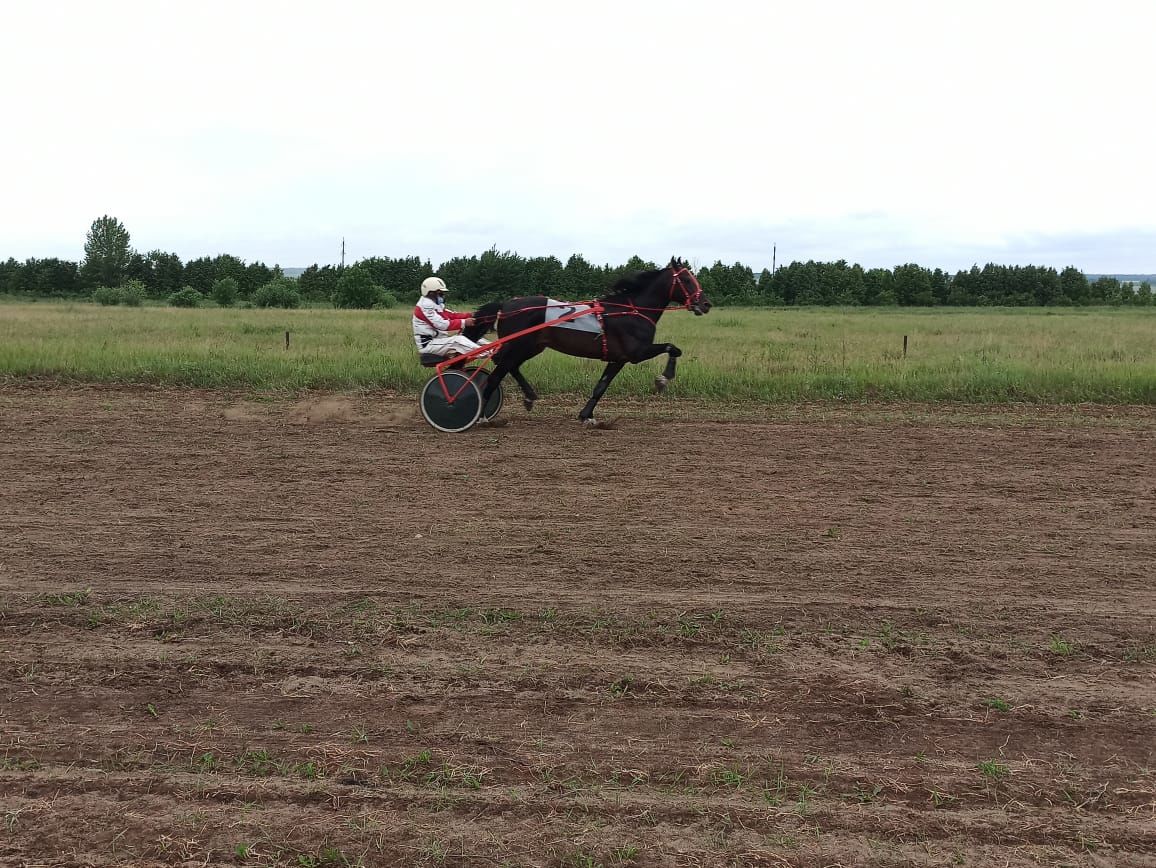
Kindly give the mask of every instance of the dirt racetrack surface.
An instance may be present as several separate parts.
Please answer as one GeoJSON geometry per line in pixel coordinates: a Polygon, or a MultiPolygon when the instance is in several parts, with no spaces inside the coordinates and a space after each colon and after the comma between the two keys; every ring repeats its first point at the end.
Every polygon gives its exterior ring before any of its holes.
{"type": "Polygon", "coordinates": [[[428,429],[408,399],[368,395],[265,400],[207,392],[7,386],[0,389],[0,857],[2,865],[770,865],[1156,865],[1156,411],[1141,409],[800,408],[745,414],[671,403],[606,405],[618,428],[587,432],[570,419],[578,402],[556,399],[529,415],[508,405],[508,424],[449,437],[428,429]]]}

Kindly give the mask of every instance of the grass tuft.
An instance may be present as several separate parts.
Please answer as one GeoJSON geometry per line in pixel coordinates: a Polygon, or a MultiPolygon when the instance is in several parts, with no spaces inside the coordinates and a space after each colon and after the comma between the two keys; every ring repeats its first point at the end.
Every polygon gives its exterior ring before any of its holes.
{"type": "Polygon", "coordinates": [[[995,760],[986,760],[979,763],[977,767],[983,776],[993,781],[999,781],[1009,776],[1010,772],[1008,766],[995,760]]]}

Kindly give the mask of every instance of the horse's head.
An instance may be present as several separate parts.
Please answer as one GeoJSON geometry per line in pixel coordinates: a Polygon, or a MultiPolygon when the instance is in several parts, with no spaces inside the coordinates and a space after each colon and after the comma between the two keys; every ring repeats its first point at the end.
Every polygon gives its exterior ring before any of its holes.
{"type": "Polygon", "coordinates": [[[667,269],[671,271],[671,286],[670,299],[671,303],[679,303],[698,316],[708,313],[712,306],[711,301],[705,295],[697,278],[691,270],[688,264],[673,256],[667,269]]]}

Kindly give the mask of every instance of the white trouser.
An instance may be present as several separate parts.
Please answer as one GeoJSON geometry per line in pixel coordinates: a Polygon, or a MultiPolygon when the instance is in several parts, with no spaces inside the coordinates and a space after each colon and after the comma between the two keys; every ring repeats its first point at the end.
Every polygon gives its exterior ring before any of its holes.
{"type": "Polygon", "coordinates": [[[483,338],[476,343],[460,334],[455,335],[434,338],[421,348],[422,353],[449,357],[467,353],[478,348],[483,345],[491,342],[483,338]]]}

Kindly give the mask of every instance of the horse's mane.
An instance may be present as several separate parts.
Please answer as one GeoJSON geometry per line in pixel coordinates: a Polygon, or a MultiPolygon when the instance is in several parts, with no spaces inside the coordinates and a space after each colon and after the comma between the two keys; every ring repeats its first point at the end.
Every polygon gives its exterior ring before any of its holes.
{"type": "Polygon", "coordinates": [[[603,299],[622,294],[630,295],[643,290],[662,272],[670,268],[686,267],[686,263],[677,257],[672,257],[670,265],[665,267],[638,272],[619,278],[612,286],[610,291],[601,297],[603,299]]]}
{"type": "Polygon", "coordinates": [[[644,289],[665,269],[653,269],[632,274],[621,277],[612,285],[611,289],[603,298],[622,294],[631,295],[644,289]]]}

